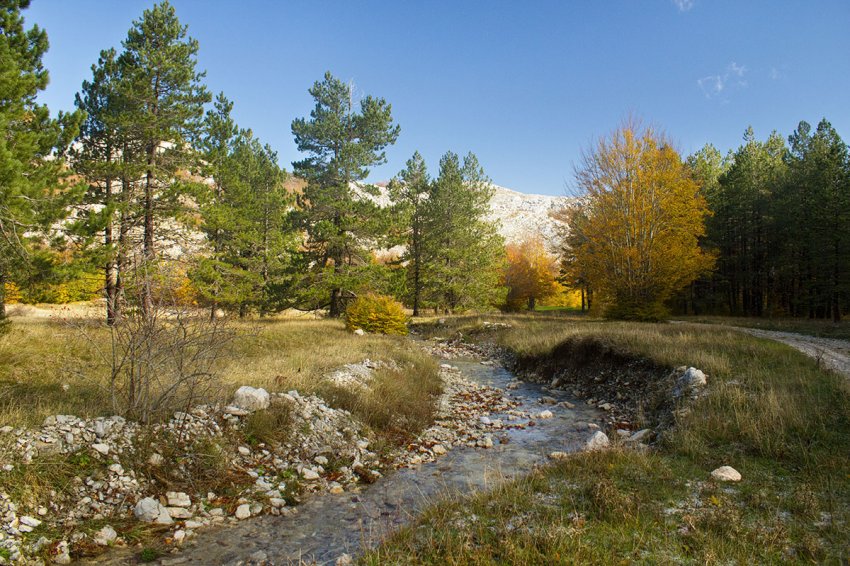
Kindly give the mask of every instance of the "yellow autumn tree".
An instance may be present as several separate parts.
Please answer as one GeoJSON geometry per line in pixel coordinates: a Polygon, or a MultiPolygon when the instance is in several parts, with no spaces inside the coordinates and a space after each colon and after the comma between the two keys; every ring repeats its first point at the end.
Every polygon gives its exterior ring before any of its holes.
{"type": "Polygon", "coordinates": [[[704,222],[709,211],[696,182],[676,151],[662,134],[629,121],[607,137],[601,139],[585,154],[576,172],[577,185],[585,198],[580,212],[573,215],[572,233],[568,241],[575,270],[580,271],[609,318],[640,320],[659,320],[666,316],[665,301],[675,292],[686,286],[712,266],[714,258],[702,251],[697,241],[704,233],[704,222]]]}
{"type": "Polygon", "coordinates": [[[530,311],[535,309],[537,301],[554,295],[558,290],[556,279],[558,275],[558,266],[557,259],[552,255],[548,253],[540,237],[533,237],[518,244],[511,244],[506,247],[507,261],[504,277],[504,284],[509,290],[507,298],[507,307],[512,310],[518,310],[525,305],[530,311]]]}

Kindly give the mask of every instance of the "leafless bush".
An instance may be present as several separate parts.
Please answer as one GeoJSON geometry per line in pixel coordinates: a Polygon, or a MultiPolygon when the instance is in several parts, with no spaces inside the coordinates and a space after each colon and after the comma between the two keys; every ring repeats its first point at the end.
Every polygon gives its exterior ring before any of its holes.
{"type": "Polygon", "coordinates": [[[157,288],[156,300],[152,301],[149,282],[133,287],[138,293],[127,293],[129,300],[121,320],[106,329],[107,339],[103,339],[102,328],[96,332],[91,332],[82,326],[87,340],[93,344],[107,377],[105,387],[115,413],[145,423],[160,420],[178,410],[188,410],[192,405],[212,399],[219,382],[217,372],[236,334],[226,318],[210,319],[208,313],[177,299],[168,289],[157,288]]]}

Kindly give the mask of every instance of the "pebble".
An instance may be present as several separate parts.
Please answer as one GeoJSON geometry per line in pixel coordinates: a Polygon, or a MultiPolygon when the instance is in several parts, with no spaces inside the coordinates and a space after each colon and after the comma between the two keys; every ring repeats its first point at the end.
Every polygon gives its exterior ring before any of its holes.
{"type": "Polygon", "coordinates": [[[169,507],[178,507],[187,508],[191,506],[191,500],[189,495],[183,492],[176,492],[170,491],[166,493],[166,497],[169,507]]]}
{"type": "Polygon", "coordinates": [[[110,451],[110,447],[108,444],[100,443],[96,443],[91,446],[94,450],[103,455],[108,455],[110,451]]]}
{"type": "Polygon", "coordinates": [[[236,519],[241,520],[249,518],[251,514],[250,504],[244,503],[246,504],[239,505],[236,510],[234,515],[236,519]]]}
{"type": "Polygon", "coordinates": [[[312,469],[304,467],[301,471],[301,475],[305,480],[309,481],[313,481],[317,480],[321,477],[317,472],[312,469]]]}

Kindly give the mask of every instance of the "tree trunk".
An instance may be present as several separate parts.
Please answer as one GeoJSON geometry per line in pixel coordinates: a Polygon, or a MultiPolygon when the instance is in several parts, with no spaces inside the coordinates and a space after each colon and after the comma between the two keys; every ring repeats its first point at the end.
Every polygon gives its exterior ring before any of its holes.
{"type": "MultiPolygon", "coordinates": [[[[116,298],[114,315],[116,321],[120,321],[123,315],[123,308],[125,299],[124,278],[128,263],[127,255],[129,243],[130,220],[126,210],[121,213],[119,228],[118,248],[116,255],[116,275],[115,294],[116,298]]],[[[124,179],[122,183],[122,189],[125,195],[129,195],[130,186],[130,182],[124,179]]]]}
{"type": "Polygon", "coordinates": [[[536,298],[532,296],[528,298],[528,310],[530,311],[534,311],[536,307],[536,298]]]}
{"type": "MultiPolygon", "coordinates": [[[[117,296],[116,292],[117,280],[116,258],[115,260],[114,250],[110,250],[110,255],[105,266],[105,291],[106,295],[107,323],[110,327],[116,323],[116,308],[117,296]]],[[[107,249],[112,247],[114,240],[112,219],[110,218],[104,229],[104,243],[107,249]]],[[[112,179],[107,178],[105,182],[105,199],[108,206],[112,204],[112,179]]]]}
{"type": "Polygon", "coordinates": [[[143,286],[143,303],[142,308],[143,314],[147,315],[152,312],[152,287],[151,274],[149,271],[153,266],[155,256],[154,241],[154,204],[153,185],[155,181],[153,169],[155,146],[149,149],[148,167],[145,184],[144,197],[144,227],[143,250],[145,265],[143,286]]]}
{"type": "Polygon", "coordinates": [[[0,326],[7,320],[5,287],[6,281],[6,275],[2,272],[0,272],[0,326]]]}
{"type": "Polygon", "coordinates": [[[332,318],[337,318],[341,316],[341,300],[342,290],[339,288],[333,288],[331,291],[331,295],[329,311],[329,316],[332,318]]]}

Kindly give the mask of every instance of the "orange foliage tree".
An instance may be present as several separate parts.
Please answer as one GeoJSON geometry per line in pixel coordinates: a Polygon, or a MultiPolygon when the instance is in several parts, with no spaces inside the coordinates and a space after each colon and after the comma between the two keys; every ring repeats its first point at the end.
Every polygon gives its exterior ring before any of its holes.
{"type": "Polygon", "coordinates": [[[709,210],[696,182],[678,154],[665,137],[652,129],[628,122],[586,152],[576,172],[577,185],[585,197],[580,215],[573,215],[572,233],[568,242],[571,250],[570,261],[578,267],[590,286],[603,302],[606,317],[640,320],[657,320],[666,317],[665,301],[675,292],[686,286],[713,265],[713,257],[700,249],[698,240],[704,233],[704,222],[709,210]]]}
{"type": "Polygon", "coordinates": [[[555,279],[558,274],[558,266],[557,259],[547,252],[542,241],[539,237],[533,237],[517,245],[512,243],[506,247],[507,257],[507,263],[504,276],[504,285],[509,288],[507,299],[507,306],[513,310],[517,310],[526,304],[529,310],[534,310],[537,301],[554,295],[558,290],[558,285],[555,279]]]}

